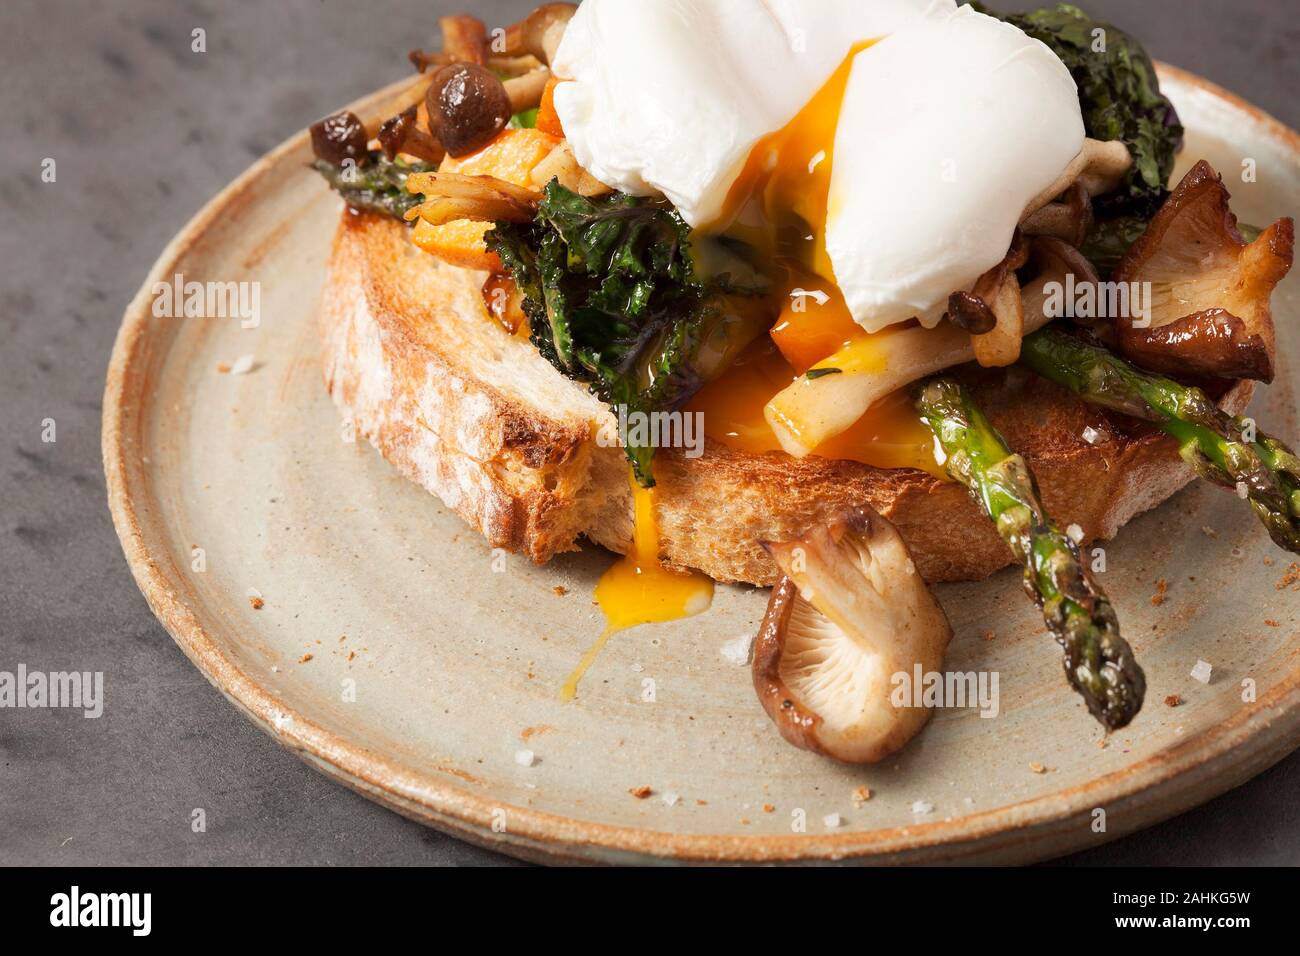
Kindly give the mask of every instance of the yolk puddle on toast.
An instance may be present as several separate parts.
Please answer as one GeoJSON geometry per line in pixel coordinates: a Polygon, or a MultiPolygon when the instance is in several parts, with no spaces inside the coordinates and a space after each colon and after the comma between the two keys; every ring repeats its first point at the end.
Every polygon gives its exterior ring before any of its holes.
{"type": "MultiPolygon", "coordinates": [[[[772,341],[761,339],[744,352],[733,366],[721,377],[703,388],[687,407],[687,412],[701,411],[707,437],[736,449],[754,454],[782,451],[781,446],[763,414],[766,403],[797,376],[797,371],[772,341]]],[[[856,461],[882,469],[915,468],[946,479],[946,473],[934,456],[934,436],[917,415],[907,390],[899,390],[873,405],[854,426],[819,446],[812,454],[824,458],[856,461]]]]}
{"type": "Polygon", "coordinates": [[[655,490],[642,488],[628,469],[634,504],[634,529],[632,546],[627,554],[608,569],[597,584],[595,596],[606,618],[606,627],[561,688],[561,699],[570,700],[576,696],[577,685],[613,634],[644,624],[669,622],[701,613],[710,607],[715,583],[705,575],[697,572],[683,573],[663,567],[659,559],[659,534],[656,513],[655,490]]]}

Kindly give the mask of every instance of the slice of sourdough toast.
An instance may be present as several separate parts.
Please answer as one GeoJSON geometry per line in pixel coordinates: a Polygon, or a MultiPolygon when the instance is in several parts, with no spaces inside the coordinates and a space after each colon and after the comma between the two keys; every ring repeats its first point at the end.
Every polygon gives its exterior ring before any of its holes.
{"type": "MultiPolygon", "coordinates": [[[[338,408],[386,459],[477,528],[493,546],[527,554],[538,563],[577,547],[582,537],[622,554],[631,546],[633,512],[626,460],[620,448],[599,446],[594,437],[611,412],[583,387],[563,377],[523,339],[512,336],[489,317],[480,294],[484,274],[447,266],[408,242],[406,227],[392,220],[345,210],[335,238],[321,312],[325,382],[338,408]]],[[[774,583],[779,573],[759,542],[789,540],[865,501],[896,525],[923,575],[929,581],[980,579],[1012,561],[1010,552],[961,486],[915,470],[882,470],[853,462],[747,454],[709,440],[703,456],[692,460],[669,448],[656,455],[661,558],[669,566],[697,568],[721,582],[774,583]]],[[[1019,369],[987,371],[972,367],[957,371],[1012,446],[1023,454],[1039,478],[1046,507],[1061,524],[1078,523],[1088,540],[1111,537],[1132,517],[1163,502],[1194,477],[1171,441],[1145,424],[1085,404],[1055,386],[1019,369]]],[[[1223,396],[1221,404],[1235,414],[1249,403],[1254,383],[1239,382],[1223,396]]]]}

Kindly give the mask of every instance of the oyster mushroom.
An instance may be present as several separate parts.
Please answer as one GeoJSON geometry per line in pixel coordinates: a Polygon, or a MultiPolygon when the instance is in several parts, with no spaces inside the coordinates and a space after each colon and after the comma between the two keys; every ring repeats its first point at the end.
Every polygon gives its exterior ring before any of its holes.
{"type": "Polygon", "coordinates": [[[1272,291],[1290,269],[1293,260],[1294,224],[1290,217],[1275,222],[1250,244],[1243,240],[1229,206],[1230,196],[1216,170],[1202,160],[1184,177],[1143,234],[1126,253],[1112,277],[1116,283],[1150,283],[1150,300],[1143,311],[1132,307],[1116,318],[1120,351],[1137,363],[1153,371],[1269,382],[1274,378],[1276,342],[1270,304],[1272,291]]]}
{"type": "Polygon", "coordinates": [[[819,527],[801,541],[764,545],[785,574],[774,590],[754,648],[753,681],[761,703],[784,738],[792,744],[849,763],[874,763],[902,748],[922,727],[930,714],[925,707],[894,706],[895,675],[938,671],[952,631],[943,611],[918,573],[896,528],[873,511],[862,507],[828,527],[819,527]]]}

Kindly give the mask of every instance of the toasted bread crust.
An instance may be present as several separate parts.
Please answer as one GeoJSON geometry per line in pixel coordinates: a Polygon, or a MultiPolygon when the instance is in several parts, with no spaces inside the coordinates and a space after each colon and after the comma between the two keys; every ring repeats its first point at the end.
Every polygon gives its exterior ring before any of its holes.
{"type": "MultiPolygon", "coordinates": [[[[581,536],[622,554],[632,543],[632,502],[622,450],[598,445],[593,436],[610,413],[583,388],[559,375],[528,343],[511,336],[489,318],[479,293],[484,274],[448,267],[410,245],[403,226],[387,219],[345,212],[335,239],[321,311],[325,382],[339,409],[385,458],[476,527],[493,546],[527,554],[538,563],[577,547],[581,536]]],[[[962,487],[914,470],[883,470],[852,462],[744,453],[711,441],[697,460],[666,449],[655,457],[662,560],[671,566],[696,568],[723,582],[775,583],[778,571],[759,543],[800,537],[812,522],[828,520],[865,501],[896,525],[928,581],[979,580],[1011,562],[1012,555],[962,487]]],[[[1078,523],[1088,540],[1110,538],[1132,517],[1163,502],[1194,477],[1172,441],[1142,423],[1086,405],[1061,389],[1018,369],[988,371],[967,367],[958,371],[1012,447],[1023,453],[1038,477],[1047,509],[1063,524],[1078,523]],[[1089,427],[1101,437],[1090,444],[1083,436],[1089,427]]],[[[1220,402],[1234,414],[1248,405],[1254,384],[1240,381],[1220,402]]]]}

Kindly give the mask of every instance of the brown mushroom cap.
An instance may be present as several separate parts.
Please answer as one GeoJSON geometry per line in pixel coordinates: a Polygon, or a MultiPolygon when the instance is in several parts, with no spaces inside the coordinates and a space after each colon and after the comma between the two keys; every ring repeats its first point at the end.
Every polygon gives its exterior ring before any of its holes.
{"type": "Polygon", "coordinates": [[[980,298],[969,292],[957,292],[950,295],[948,302],[948,310],[943,317],[971,335],[982,335],[992,331],[997,325],[996,317],[986,303],[980,298]]]}
{"type": "Polygon", "coordinates": [[[869,509],[861,507],[828,527],[818,528],[800,541],[765,545],[786,575],[774,590],[754,649],[753,680],[761,703],[785,739],[796,746],[851,763],[874,763],[903,747],[922,727],[930,714],[924,707],[895,706],[891,699],[895,674],[938,671],[952,633],[944,612],[918,574],[900,535],[888,521],[869,509]]]}
{"type": "Polygon", "coordinates": [[[1115,317],[1121,352],[1140,365],[1153,370],[1178,375],[1203,375],[1270,382],[1274,375],[1276,344],[1270,302],[1272,291],[1290,269],[1293,260],[1294,220],[1277,220],[1252,243],[1244,242],[1229,204],[1230,195],[1216,171],[1203,160],[1184,177],[1144,233],[1123,257],[1112,278],[1117,283],[1150,283],[1149,315],[1140,317],[1130,313],[1115,317]]]}
{"type": "Polygon", "coordinates": [[[448,154],[454,157],[466,156],[486,146],[507,124],[513,114],[510,98],[500,80],[486,67],[468,63],[455,63],[440,68],[434,75],[425,97],[431,132],[442,144],[448,154]]]}
{"type": "Polygon", "coordinates": [[[313,153],[317,158],[336,166],[342,165],[345,160],[352,160],[359,165],[364,163],[368,156],[368,137],[363,123],[355,113],[343,110],[324,118],[311,126],[310,131],[313,153]]]}

